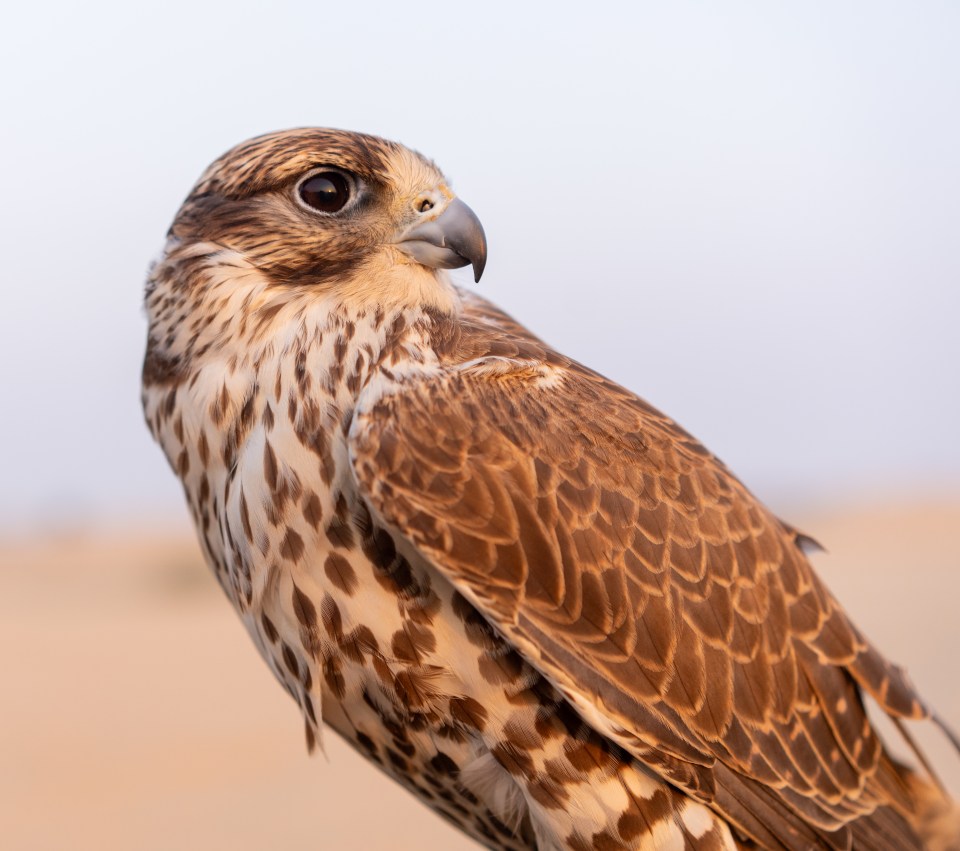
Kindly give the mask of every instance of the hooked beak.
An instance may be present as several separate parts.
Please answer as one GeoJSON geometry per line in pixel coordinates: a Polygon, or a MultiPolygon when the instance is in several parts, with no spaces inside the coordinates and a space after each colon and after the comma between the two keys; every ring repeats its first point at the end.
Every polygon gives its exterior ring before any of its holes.
{"type": "Polygon", "coordinates": [[[480,281],[486,262],[486,240],[483,228],[475,213],[464,203],[457,198],[453,198],[437,217],[424,221],[418,221],[402,232],[393,244],[402,251],[423,265],[433,268],[459,268],[472,263],[476,283],[480,281]]]}

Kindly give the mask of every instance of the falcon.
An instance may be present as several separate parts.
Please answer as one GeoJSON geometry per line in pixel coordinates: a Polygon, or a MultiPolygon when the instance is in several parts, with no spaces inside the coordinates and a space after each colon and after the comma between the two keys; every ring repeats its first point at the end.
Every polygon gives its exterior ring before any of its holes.
{"type": "Polygon", "coordinates": [[[958,847],[952,806],[929,774],[894,761],[864,710],[869,697],[892,719],[937,719],[899,669],[880,656],[815,574],[803,551],[809,539],[771,514],[722,463],[679,426],[629,391],[556,351],[486,300],[453,284],[446,270],[471,265],[478,281],[488,253],[482,224],[431,161],[401,145],[360,133],[301,128],[255,138],[229,151],[206,170],[181,208],[146,285],[148,339],[142,373],[146,422],[182,483],[206,558],[269,667],[303,712],[308,748],[317,746],[324,723],[436,811],[485,846],[498,849],[907,849],[958,847]]]}

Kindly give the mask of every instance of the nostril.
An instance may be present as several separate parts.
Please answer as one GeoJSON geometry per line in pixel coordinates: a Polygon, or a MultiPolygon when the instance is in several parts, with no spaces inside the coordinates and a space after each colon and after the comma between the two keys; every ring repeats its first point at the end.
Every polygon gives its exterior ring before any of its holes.
{"type": "Polygon", "coordinates": [[[424,213],[434,208],[434,204],[433,200],[427,197],[428,198],[422,198],[415,204],[416,208],[419,213],[424,213]]]}

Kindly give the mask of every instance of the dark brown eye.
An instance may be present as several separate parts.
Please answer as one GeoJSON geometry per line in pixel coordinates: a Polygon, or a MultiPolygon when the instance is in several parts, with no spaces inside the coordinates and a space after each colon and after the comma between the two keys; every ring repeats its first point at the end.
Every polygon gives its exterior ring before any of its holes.
{"type": "Polygon", "coordinates": [[[342,209],[350,199],[351,185],[347,178],[341,173],[334,171],[323,171],[309,177],[299,185],[299,194],[304,203],[316,210],[327,213],[335,213],[342,209]]]}

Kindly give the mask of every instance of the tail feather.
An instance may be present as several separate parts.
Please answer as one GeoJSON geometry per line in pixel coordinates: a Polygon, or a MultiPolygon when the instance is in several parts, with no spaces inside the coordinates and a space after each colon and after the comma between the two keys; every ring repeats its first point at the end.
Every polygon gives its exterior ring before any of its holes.
{"type": "Polygon", "coordinates": [[[927,851],[960,851],[960,804],[944,795],[939,789],[916,774],[911,772],[907,777],[916,805],[915,814],[913,818],[915,829],[922,839],[927,851]]]}

